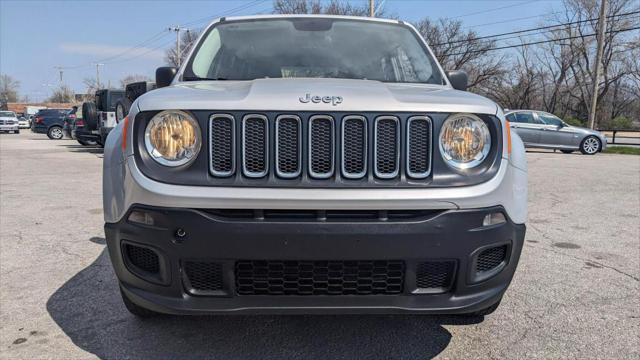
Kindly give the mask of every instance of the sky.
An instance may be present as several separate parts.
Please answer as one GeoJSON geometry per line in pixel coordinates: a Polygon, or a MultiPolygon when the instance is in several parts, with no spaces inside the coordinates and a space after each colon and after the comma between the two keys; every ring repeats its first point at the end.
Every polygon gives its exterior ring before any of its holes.
{"type": "MultiPolygon", "coordinates": [[[[116,1],[68,0],[56,1],[0,0],[0,73],[8,75],[20,82],[19,95],[28,95],[31,101],[41,101],[50,95],[53,89],[61,84],[67,85],[80,94],[86,90],[82,80],[96,77],[96,62],[103,63],[99,68],[101,83],[119,86],[120,79],[133,73],[153,77],[156,68],[165,64],[164,55],[166,49],[175,46],[175,34],[166,29],[176,25],[196,29],[202,27],[217,17],[272,13],[272,0],[157,1],[116,1]],[[62,82],[57,67],[63,67],[62,82]]],[[[563,6],[559,0],[540,0],[536,1],[508,0],[388,0],[381,4],[387,12],[396,15],[402,20],[414,22],[426,17],[434,19],[445,18],[461,20],[464,26],[474,30],[482,36],[535,27],[563,6]]],[[[369,0],[350,0],[354,4],[361,5],[369,0]]],[[[383,0],[375,0],[379,5],[383,0]]]]}

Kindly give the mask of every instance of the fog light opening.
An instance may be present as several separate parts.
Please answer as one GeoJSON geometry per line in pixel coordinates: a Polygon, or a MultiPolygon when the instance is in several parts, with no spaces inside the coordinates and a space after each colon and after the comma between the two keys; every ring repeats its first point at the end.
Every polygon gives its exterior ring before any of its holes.
{"type": "Polygon", "coordinates": [[[129,222],[141,224],[146,225],[153,226],[155,223],[153,216],[149,213],[142,211],[132,211],[128,218],[129,222]]]}
{"type": "Polygon", "coordinates": [[[482,225],[486,227],[487,226],[497,225],[499,224],[506,223],[506,219],[503,213],[499,212],[488,214],[484,217],[482,225]]]}

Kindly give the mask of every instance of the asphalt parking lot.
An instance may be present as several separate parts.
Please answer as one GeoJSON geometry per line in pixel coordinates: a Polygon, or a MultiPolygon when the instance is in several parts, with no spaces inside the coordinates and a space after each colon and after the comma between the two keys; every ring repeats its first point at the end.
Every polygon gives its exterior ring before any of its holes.
{"type": "Polygon", "coordinates": [[[57,359],[100,358],[324,358],[462,358],[640,358],[640,156],[598,154],[592,157],[548,152],[529,152],[530,193],[528,231],[520,264],[513,283],[496,313],[485,318],[465,319],[447,316],[266,316],[162,317],[141,322],[129,314],[122,303],[104,243],[101,190],[101,149],[83,147],[71,140],[53,141],[25,130],[19,135],[0,134],[0,357],[4,359],[53,358],[57,359]]]}

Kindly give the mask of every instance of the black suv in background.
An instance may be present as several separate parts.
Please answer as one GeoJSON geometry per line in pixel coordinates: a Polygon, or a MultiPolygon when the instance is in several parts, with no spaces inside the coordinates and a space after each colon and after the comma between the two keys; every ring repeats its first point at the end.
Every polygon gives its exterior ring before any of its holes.
{"type": "Polygon", "coordinates": [[[35,133],[41,133],[46,134],[50,139],[61,140],[64,136],[63,130],[64,122],[64,118],[73,110],[69,109],[44,109],[35,114],[31,129],[35,133]]]}

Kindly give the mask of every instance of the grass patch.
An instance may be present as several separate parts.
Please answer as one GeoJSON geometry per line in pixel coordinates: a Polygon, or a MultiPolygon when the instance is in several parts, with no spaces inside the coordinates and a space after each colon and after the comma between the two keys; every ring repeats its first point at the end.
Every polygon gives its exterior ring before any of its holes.
{"type": "Polygon", "coordinates": [[[636,155],[640,155],[640,147],[636,147],[628,146],[630,147],[616,146],[610,146],[605,149],[603,153],[616,154],[636,155]]]}

